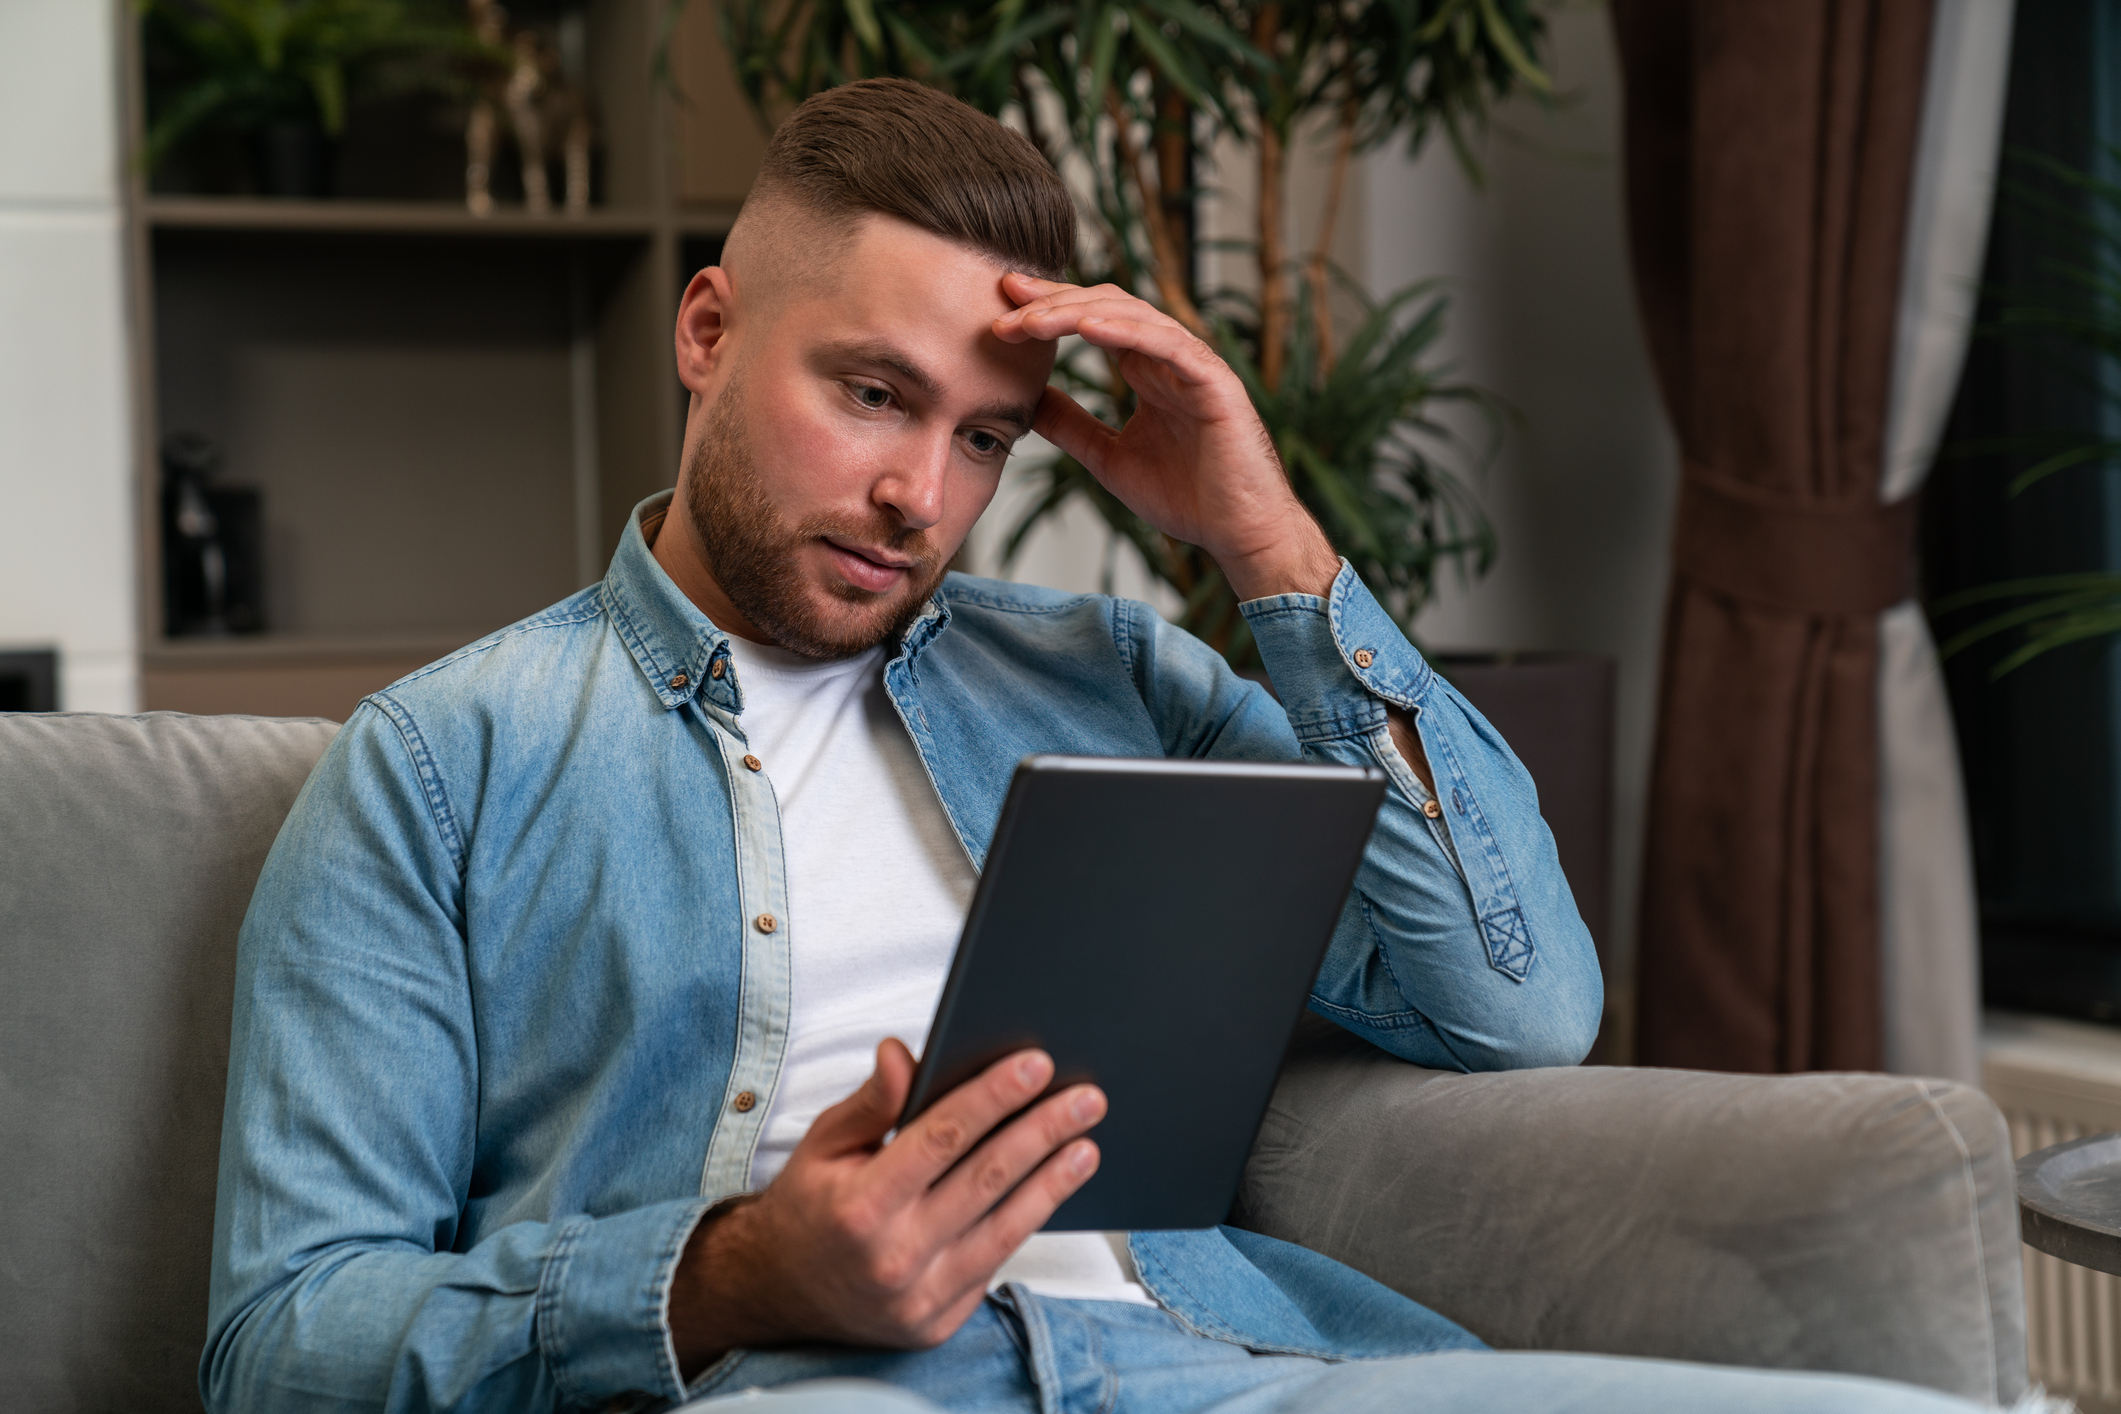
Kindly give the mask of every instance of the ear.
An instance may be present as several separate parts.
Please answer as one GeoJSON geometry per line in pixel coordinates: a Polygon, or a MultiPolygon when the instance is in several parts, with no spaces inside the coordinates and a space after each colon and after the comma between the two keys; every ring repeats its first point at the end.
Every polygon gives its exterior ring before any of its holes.
{"type": "Polygon", "coordinates": [[[706,396],[727,355],[724,345],[730,331],[734,303],[733,288],[726,269],[715,265],[701,270],[692,278],[682,297],[675,330],[675,349],[678,375],[682,384],[696,396],[706,396]]]}

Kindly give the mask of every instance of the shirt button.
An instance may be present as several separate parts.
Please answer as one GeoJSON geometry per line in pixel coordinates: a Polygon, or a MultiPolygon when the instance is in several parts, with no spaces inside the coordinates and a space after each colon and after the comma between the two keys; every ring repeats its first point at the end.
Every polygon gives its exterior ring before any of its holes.
{"type": "Polygon", "coordinates": [[[755,918],[755,925],[760,932],[767,934],[773,933],[777,927],[777,921],[774,915],[767,913],[763,913],[755,918]]]}
{"type": "Polygon", "coordinates": [[[1424,802],[1422,806],[1422,813],[1431,820],[1441,817],[1442,809],[1439,802],[1433,798],[1424,802]]]}
{"type": "Polygon", "coordinates": [[[683,689],[689,681],[687,674],[680,672],[671,676],[667,685],[672,689],[683,689]]]}
{"type": "Polygon", "coordinates": [[[733,1100],[733,1106],[738,1113],[747,1113],[755,1107],[757,1100],[754,1092],[748,1090],[739,1093],[733,1100]]]}
{"type": "Polygon", "coordinates": [[[717,658],[710,665],[709,672],[711,677],[718,680],[724,676],[726,665],[725,660],[717,658]]]}
{"type": "Polygon", "coordinates": [[[1374,661],[1374,655],[1370,649],[1358,649],[1353,655],[1354,662],[1358,668],[1367,669],[1371,667],[1374,661]]]}
{"type": "Polygon", "coordinates": [[[744,765],[753,772],[762,771],[762,762],[754,755],[746,754],[742,759],[744,765]]]}

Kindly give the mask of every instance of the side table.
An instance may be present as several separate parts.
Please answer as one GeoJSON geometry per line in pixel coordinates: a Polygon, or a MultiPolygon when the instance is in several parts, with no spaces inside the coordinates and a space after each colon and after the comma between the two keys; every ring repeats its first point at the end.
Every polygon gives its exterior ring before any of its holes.
{"type": "Polygon", "coordinates": [[[2121,1133],[2107,1133],[2066,1141],[2027,1155],[2016,1162],[2016,1189],[2020,1204],[2022,1236],[2028,1245],[2068,1262],[2107,1273],[2121,1274],[2121,1133]]]}

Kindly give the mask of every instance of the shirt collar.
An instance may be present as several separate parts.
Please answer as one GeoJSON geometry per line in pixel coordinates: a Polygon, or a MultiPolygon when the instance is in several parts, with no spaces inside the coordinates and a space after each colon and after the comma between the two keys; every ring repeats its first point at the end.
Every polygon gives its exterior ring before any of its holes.
{"type": "MultiPolygon", "coordinates": [[[[741,693],[730,665],[729,638],[677,587],[655,559],[643,526],[659,524],[675,493],[665,489],[635,506],[601,587],[603,603],[621,637],[663,708],[675,708],[697,697],[733,713],[742,711],[741,693]]],[[[950,623],[950,613],[940,594],[932,597],[906,633],[896,659],[912,659],[950,623]]]]}
{"type": "Polygon", "coordinates": [[[921,613],[904,633],[899,650],[893,661],[912,661],[951,623],[951,611],[944,594],[948,581],[946,576],[944,583],[925,605],[921,613]]]}
{"type": "Polygon", "coordinates": [[[667,510],[674,493],[667,490],[643,500],[632,512],[602,585],[601,596],[614,626],[663,707],[673,709],[700,695],[732,712],[740,709],[734,683],[728,672],[728,638],[685,596],[656,561],[643,531],[644,519],[655,523],[667,510]]]}

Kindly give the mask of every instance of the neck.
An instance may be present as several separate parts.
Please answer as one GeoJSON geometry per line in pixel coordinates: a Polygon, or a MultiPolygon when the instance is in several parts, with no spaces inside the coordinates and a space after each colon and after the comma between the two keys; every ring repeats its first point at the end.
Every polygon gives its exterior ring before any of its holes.
{"type": "Polygon", "coordinates": [[[658,523],[643,522],[642,529],[657,563],[686,597],[720,630],[754,643],[775,646],[772,639],[759,629],[732,603],[715,578],[704,545],[686,506],[685,488],[681,485],[658,523]]]}

